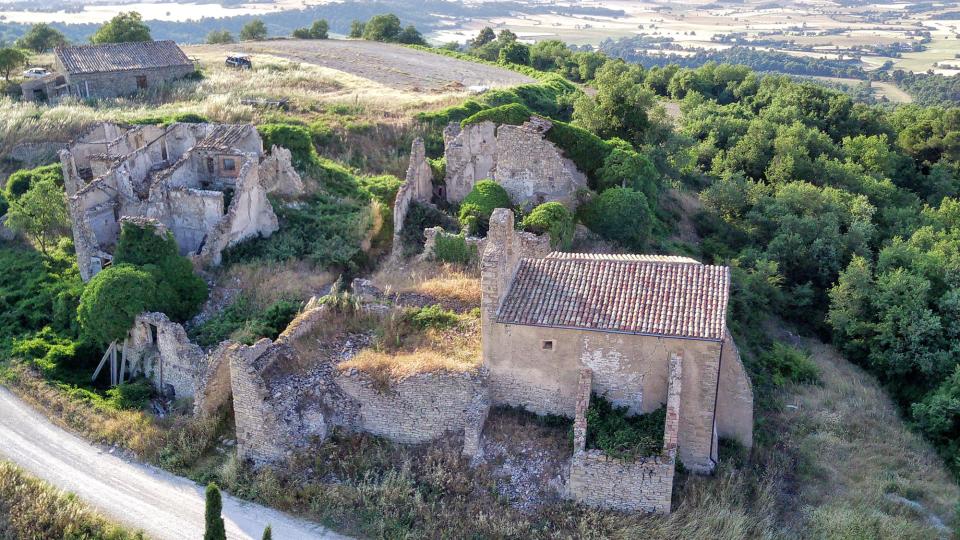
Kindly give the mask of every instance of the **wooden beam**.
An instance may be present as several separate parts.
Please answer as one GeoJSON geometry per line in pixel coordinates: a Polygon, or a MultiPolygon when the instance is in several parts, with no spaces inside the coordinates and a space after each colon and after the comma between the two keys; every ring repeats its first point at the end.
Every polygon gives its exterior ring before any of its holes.
{"type": "Polygon", "coordinates": [[[106,362],[110,355],[111,349],[115,346],[115,342],[112,342],[108,347],[103,356],[99,364],[91,378],[91,382],[95,380],[104,366],[106,362]]]}
{"type": "Polygon", "coordinates": [[[119,381],[121,384],[124,382],[126,367],[127,369],[127,361],[128,339],[125,337],[121,351],[121,360],[119,377],[119,381]]]}
{"type": "Polygon", "coordinates": [[[110,366],[111,372],[111,386],[117,386],[117,352],[115,342],[111,352],[111,362],[110,366]]]}

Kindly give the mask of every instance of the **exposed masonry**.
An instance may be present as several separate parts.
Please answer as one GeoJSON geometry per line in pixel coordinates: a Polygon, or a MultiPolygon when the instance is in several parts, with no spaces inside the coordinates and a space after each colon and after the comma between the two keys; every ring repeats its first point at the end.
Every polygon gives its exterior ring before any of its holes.
{"type": "MultiPolygon", "coordinates": [[[[437,237],[446,235],[453,236],[453,234],[446,231],[441,227],[431,227],[423,230],[425,239],[423,252],[418,258],[422,260],[434,260],[436,255],[435,251],[436,247],[437,237]]],[[[479,255],[482,254],[486,244],[486,238],[472,237],[464,237],[465,244],[476,248],[477,258],[479,263],[479,255]]]]}
{"type": "Polygon", "coordinates": [[[111,261],[123,217],[149,217],[163,224],[173,233],[181,254],[191,257],[197,265],[219,265],[222,250],[251,236],[272,234],[278,227],[277,218],[267,198],[268,194],[296,195],[303,190],[302,181],[292,165],[289,151],[276,146],[265,156],[257,129],[250,125],[193,124],[176,123],[166,127],[149,125],[134,127],[103,123],[93,127],[60,152],[60,156],[81,277],[88,280],[111,261]]]}
{"type": "MultiPolygon", "coordinates": [[[[446,169],[445,186],[435,191],[432,182],[432,173],[422,140],[418,138],[413,142],[406,178],[399,190],[394,205],[394,255],[399,256],[400,236],[409,207],[414,202],[430,204],[434,196],[452,203],[460,202],[479,180],[492,179],[504,187],[515,204],[529,208],[547,201],[559,201],[573,209],[578,189],[587,187],[587,177],[544,135],[552,126],[549,120],[533,115],[529,121],[520,126],[510,125],[496,125],[491,122],[483,122],[462,128],[454,122],[444,130],[446,169]]],[[[431,235],[423,256],[428,256],[432,252],[431,235]]],[[[481,244],[479,253],[484,252],[481,244]]]]}
{"type": "Polygon", "coordinates": [[[444,131],[446,166],[446,197],[449,202],[457,202],[463,199],[478,181],[491,178],[505,188],[514,204],[530,207],[549,201],[559,201],[570,207],[574,204],[577,190],[587,186],[586,176],[578,170],[572,161],[564,157],[560,149],[545,137],[552,125],[549,120],[533,115],[529,121],[521,125],[497,125],[488,121],[461,128],[458,124],[450,124],[444,131]]]}
{"type": "Polygon", "coordinates": [[[621,510],[669,513],[671,509],[672,486],[675,470],[679,428],[679,410],[682,385],[682,358],[677,355],[671,355],[669,366],[664,443],[661,455],[639,457],[631,462],[607,456],[598,450],[585,449],[587,426],[586,412],[589,406],[592,383],[592,370],[584,368],[580,372],[577,391],[577,401],[574,425],[574,453],[571,459],[568,494],[571,498],[590,505],[621,510]]]}

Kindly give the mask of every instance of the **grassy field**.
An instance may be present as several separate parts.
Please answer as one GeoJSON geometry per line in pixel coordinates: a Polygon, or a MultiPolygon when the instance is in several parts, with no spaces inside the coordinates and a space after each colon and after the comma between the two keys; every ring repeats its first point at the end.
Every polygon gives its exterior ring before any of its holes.
{"type": "Polygon", "coordinates": [[[63,492],[29,475],[11,463],[0,459],[0,538],[13,540],[20,539],[67,539],[116,540],[143,539],[142,535],[127,530],[110,522],[72,494],[63,492]]]}

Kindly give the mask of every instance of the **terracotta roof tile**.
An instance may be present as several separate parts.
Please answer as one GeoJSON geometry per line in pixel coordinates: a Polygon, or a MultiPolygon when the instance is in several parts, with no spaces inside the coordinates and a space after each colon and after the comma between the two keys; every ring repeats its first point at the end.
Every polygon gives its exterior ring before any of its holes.
{"type": "Polygon", "coordinates": [[[730,280],[728,267],[697,264],[691,259],[650,261],[639,258],[608,256],[572,257],[568,255],[552,255],[543,259],[523,259],[499,313],[498,323],[575,328],[592,330],[716,340],[723,339],[730,280]]]}
{"type": "Polygon", "coordinates": [[[56,48],[55,53],[68,73],[73,74],[90,73],[159,68],[191,64],[190,60],[174,41],[160,41],[134,42],[93,45],[66,46],[56,48]]]}

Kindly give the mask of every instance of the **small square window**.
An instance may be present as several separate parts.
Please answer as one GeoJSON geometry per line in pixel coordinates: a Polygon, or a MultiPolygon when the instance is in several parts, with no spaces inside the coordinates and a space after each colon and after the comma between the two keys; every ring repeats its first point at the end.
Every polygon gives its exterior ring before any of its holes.
{"type": "Polygon", "coordinates": [[[554,346],[554,342],[551,340],[544,340],[542,343],[542,349],[545,350],[553,350],[554,346]]]}
{"type": "Polygon", "coordinates": [[[232,172],[236,170],[236,162],[234,158],[223,158],[223,169],[228,172],[232,172]]]}

